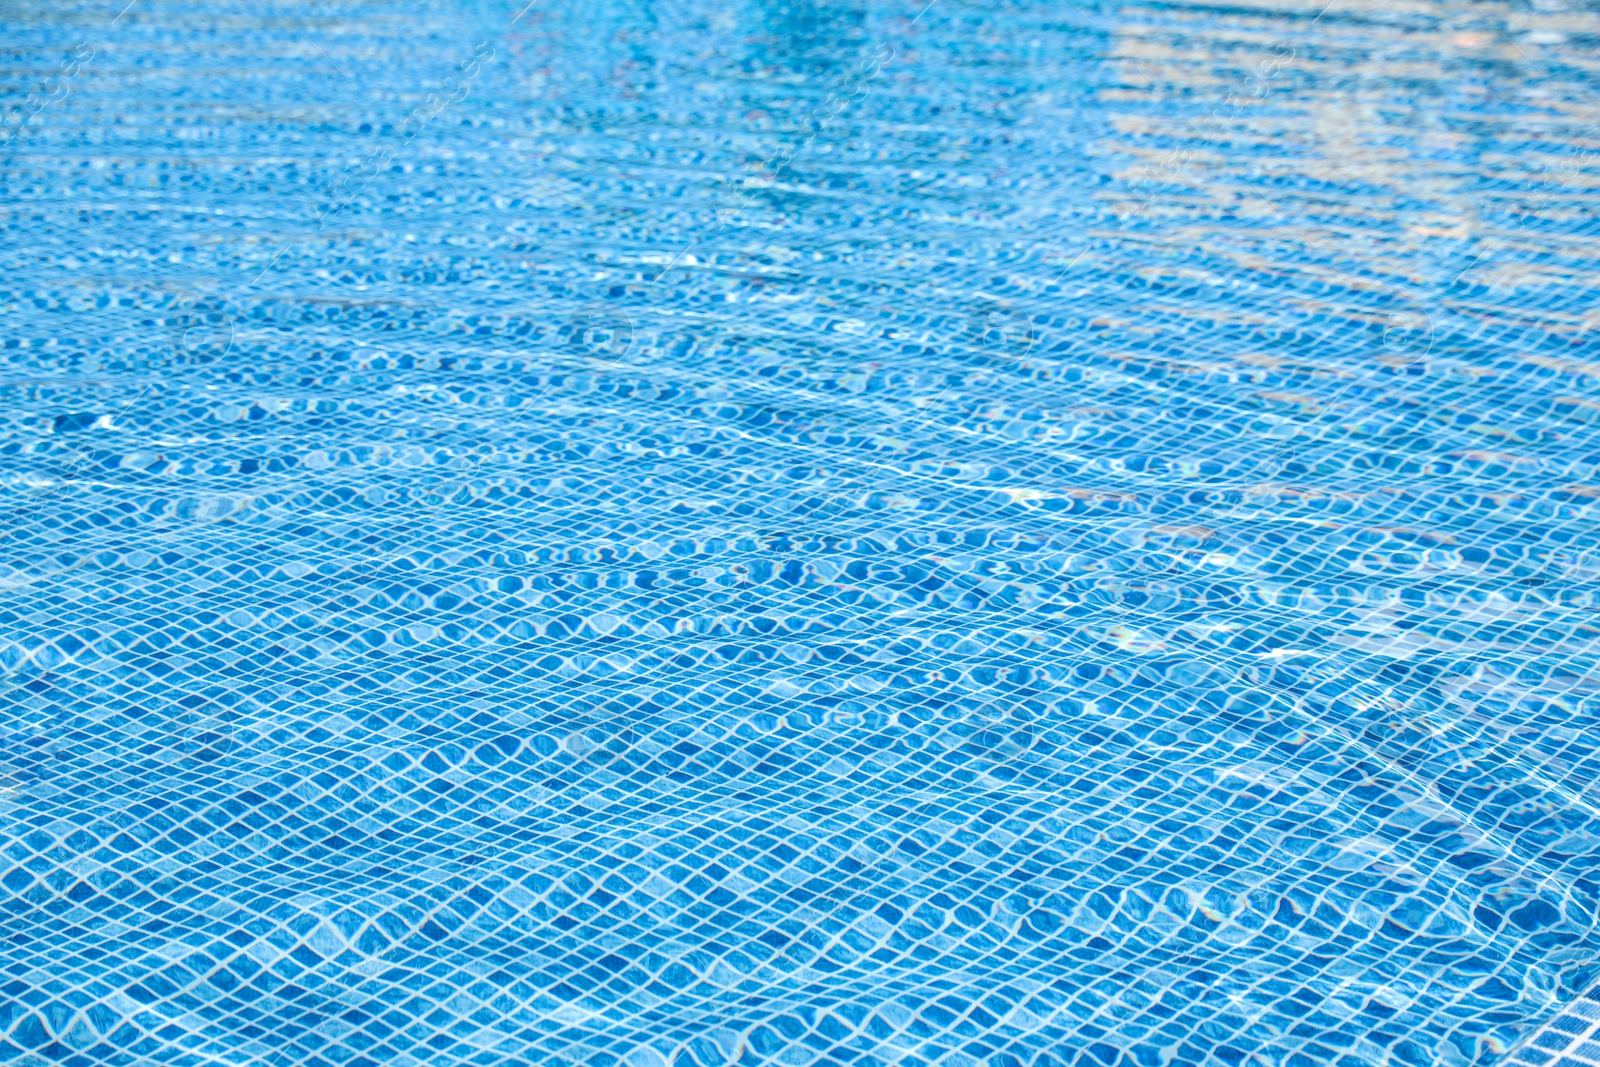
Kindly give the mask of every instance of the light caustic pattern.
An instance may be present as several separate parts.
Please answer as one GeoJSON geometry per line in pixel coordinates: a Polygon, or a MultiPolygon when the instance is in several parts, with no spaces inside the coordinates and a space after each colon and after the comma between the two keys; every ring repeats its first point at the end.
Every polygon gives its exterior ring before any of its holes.
{"type": "Polygon", "coordinates": [[[1250,1065],[1543,1063],[1539,1030],[1600,978],[1600,691],[1594,678],[1600,357],[1596,357],[1596,14],[1582,7],[1340,1],[1328,9],[942,1],[933,6],[544,0],[539,4],[8,4],[0,369],[5,545],[0,574],[0,1062],[120,1065],[1250,1065]]]}

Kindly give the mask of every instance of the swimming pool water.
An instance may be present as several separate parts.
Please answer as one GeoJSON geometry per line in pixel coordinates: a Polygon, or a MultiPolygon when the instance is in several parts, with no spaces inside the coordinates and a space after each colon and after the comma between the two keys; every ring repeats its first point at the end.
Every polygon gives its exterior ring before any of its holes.
{"type": "Polygon", "coordinates": [[[4,4],[0,441],[0,1061],[18,1064],[484,1065],[1352,1065],[1542,1063],[1540,1028],[1600,980],[1600,682],[1596,682],[1600,409],[1596,8],[1577,3],[972,3],[274,0],[4,4]]]}

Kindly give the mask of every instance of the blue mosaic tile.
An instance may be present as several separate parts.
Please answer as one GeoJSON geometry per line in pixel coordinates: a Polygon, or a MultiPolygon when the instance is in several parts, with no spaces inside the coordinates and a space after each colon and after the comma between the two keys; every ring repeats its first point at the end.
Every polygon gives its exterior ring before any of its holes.
{"type": "Polygon", "coordinates": [[[1335,1067],[1593,1063],[1600,967],[1600,683],[1596,683],[1600,411],[1595,96],[1600,14],[1584,3],[1149,3],[498,2],[74,0],[0,8],[7,54],[0,119],[0,513],[0,1063],[23,1065],[782,1067],[1335,1067]]]}

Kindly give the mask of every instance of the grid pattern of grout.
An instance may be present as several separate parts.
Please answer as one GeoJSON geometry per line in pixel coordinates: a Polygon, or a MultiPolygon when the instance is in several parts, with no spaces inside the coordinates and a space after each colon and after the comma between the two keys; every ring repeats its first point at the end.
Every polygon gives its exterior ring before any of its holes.
{"type": "MultiPolygon", "coordinates": [[[[1468,5],[1413,23],[1353,2],[1307,41],[1304,20],[1140,6],[1075,22],[1044,6],[937,7],[925,17],[692,5],[678,22],[630,9],[536,6],[518,22],[442,5],[139,3],[7,156],[0,500],[8,541],[0,579],[0,1060],[22,1064],[490,1065],[559,1062],[609,1067],[1486,1064],[1534,1054],[1582,1012],[1600,960],[1600,690],[1595,685],[1600,370],[1588,342],[1594,197],[1528,162],[1581,137],[1586,67],[1557,64],[1529,96],[1468,5]],[[1192,121],[1183,101],[1225,92],[1266,55],[1282,67],[1227,138],[1192,121]],[[1421,69],[1448,106],[1414,130],[1385,114],[1421,69]],[[793,153],[773,181],[731,187],[724,176],[793,153]],[[471,91],[446,105],[418,103],[451,77],[471,91]],[[1466,197],[1483,245],[1452,237],[1466,197]]],[[[67,6],[4,16],[44,72],[101,12],[67,6]]],[[[1530,14],[1529,54],[1561,27],[1530,14]]]]}
{"type": "Polygon", "coordinates": [[[1510,1062],[1535,1067],[1597,1067],[1600,1063],[1600,990],[1594,990],[1570,1004],[1532,1035],[1527,1040],[1510,1062]]]}

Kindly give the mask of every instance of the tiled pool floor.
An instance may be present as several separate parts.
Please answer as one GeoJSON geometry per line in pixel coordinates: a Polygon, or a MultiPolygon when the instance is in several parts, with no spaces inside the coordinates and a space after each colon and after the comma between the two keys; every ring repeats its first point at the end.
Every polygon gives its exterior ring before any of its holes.
{"type": "Polygon", "coordinates": [[[1588,994],[1571,1003],[1556,1016],[1528,1037],[1511,1062],[1536,1067],[1595,1067],[1600,1064],[1600,990],[1591,990],[1588,994]]]}
{"type": "Polygon", "coordinates": [[[1596,673],[1600,422],[1596,10],[1562,3],[857,3],[556,0],[67,3],[0,5],[6,126],[0,197],[0,1062],[22,1065],[951,1065],[1441,1065],[1584,1062],[1600,973],[1600,682],[1596,673]]]}

